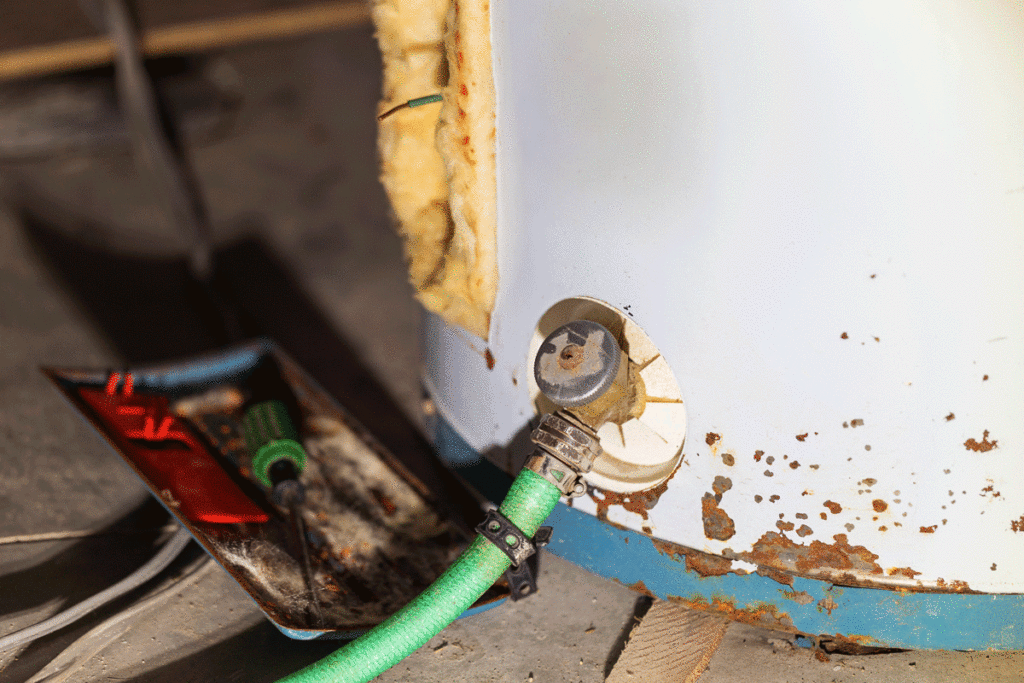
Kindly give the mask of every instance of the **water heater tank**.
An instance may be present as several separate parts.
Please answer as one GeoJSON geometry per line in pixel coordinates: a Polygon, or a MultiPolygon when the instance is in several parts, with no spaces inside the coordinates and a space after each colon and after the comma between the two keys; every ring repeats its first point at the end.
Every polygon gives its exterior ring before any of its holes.
{"type": "MultiPolygon", "coordinates": [[[[689,0],[586,0],[489,3],[462,0],[446,20],[444,68],[430,74],[446,83],[436,148],[433,138],[438,112],[410,112],[430,123],[428,144],[417,158],[442,170],[445,222],[435,267],[412,277],[430,313],[425,330],[425,382],[439,414],[438,447],[451,464],[479,474],[483,462],[511,472],[521,464],[523,437],[547,407],[532,378],[533,355],[547,333],[572,319],[593,319],[614,332],[645,387],[643,413],[599,433],[606,453],[589,476],[587,493],[556,510],[551,551],[652,594],[766,626],[892,647],[1024,649],[1024,272],[1024,7],[1019,3],[932,0],[712,3],[689,0]]],[[[385,165],[404,150],[405,120],[381,131],[385,165]]],[[[414,267],[424,240],[416,214],[399,210],[414,267]]],[[[386,69],[386,89],[412,77],[386,69]]]]}

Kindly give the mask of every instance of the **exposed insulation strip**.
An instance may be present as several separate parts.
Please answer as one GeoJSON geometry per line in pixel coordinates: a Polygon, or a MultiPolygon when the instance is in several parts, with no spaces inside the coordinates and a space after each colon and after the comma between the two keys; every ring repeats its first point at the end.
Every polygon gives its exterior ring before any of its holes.
{"type": "Polygon", "coordinates": [[[382,161],[382,181],[394,209],[405,244],[411,280],[423,305],[446,320],[486,339],[497,287],[494,143],[494,94],[491,67],[489,3],[463,0],[450,4],[445,0],[386,0],[374,3],[373,13],[384,63],[383,108],[439,91],[445,96],[442,104],[403,110],[381,122],[379,144],[382,161]]]}

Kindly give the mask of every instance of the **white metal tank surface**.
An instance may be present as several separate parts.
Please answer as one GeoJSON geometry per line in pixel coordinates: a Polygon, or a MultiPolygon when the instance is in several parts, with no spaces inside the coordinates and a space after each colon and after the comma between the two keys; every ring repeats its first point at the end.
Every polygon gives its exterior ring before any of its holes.
{"type": "Polygon", "coordinates": [[[765,567],[851,586],[903,587],[914,591],[1024,593],[1024,4],[996,1],[895,0],[840,3],[577,0],[556,3],[536,1],[492,4],[492,43],[496,93],[499,288],[486,343],[432,316],[426,328],[426,383],[442,417],[476,451],[505,466],[504,450],[529,427],[537,409],[531,357],[542,335],[576,316],[610,322],[645,375],[649,401],[640,422],[601,435],[617,466],[596,471],[574,508],[655,538],[732,560],[733,572],[765,567]]]}

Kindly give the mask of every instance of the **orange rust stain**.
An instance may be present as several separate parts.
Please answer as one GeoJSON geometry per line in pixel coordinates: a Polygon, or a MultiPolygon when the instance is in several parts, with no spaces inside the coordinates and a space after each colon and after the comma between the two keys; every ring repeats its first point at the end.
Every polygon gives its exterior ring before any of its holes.
{"type": "Polygon", "coordinates": [[[818,601],[817,606],[819,611],[824,610],[830,615],[834,609],[838,608],[839,605],[830,596],[826,596],[826,597],[818,601]]]}
{"type": "Polygon", "coordinates": [[[770,579],[784,585],[793,586],[794,580],[793,576],[781,571],[765,566],[759,566],[755,573],[759,575],[770,579]]]}
{"type": "Polygon", "coordinates": [[[804,434],[796,435],[796,439],[801,442],[804,442],[807,437],[808,437],[809,433],[802,433],[804,434]]]}
{"type": "Polygon", "coordinates": [[[760,462],[761,459],[764,454],[764,451],[760,450],[755,451],[755,452],[753,457],[756,462],[760,462]]]}
{"type": "Polygon", "coordinates": [[[842,512],[842,508],[839,504],[829,500],[827,500],[822,504],[826,507],[834,514],[838,514],[842,512]]]}
{"type": "Polygon", "coordinates": [[[719,576],[732,572],[732,560],[724,557],[687,548],[670,542],[657,539],[650,539],[658,552],[676,561],[685,560],[686,571],[693,571],[702,577],[719,576]]]}
{"type": "Polygon", "coordinates": [[[782,531],[791,531],[795,528],[795,524],[791,522],[787,522],[780,520],[776,522],[776,527],[782,531]]]}
{"type": "Polygon", "coordinates": [[[657,596],[653,592],[648,589],[642,580],[640,580],[633,584],[626,586],[635,591],[643,594],[649,597],[657,599],[657,596]]]}
{"type": "Polygon", "coordinates": [[[732,599],[719,596],[712,596],[710,603],[704,596],[695,595],[690,598],[669,595],[668,599],[673,602],[689,608],[720,614],[732,620],[759,627],[764,627],[792,632],[796,632],[793,622],[788,613],[778,609],[775,605],[768,603],[755,603],[749,606],[741,608],[737,607],[732,599]]]}
{"type": "Polygon", "coordinates": [[[816,650],[814,654],[815,658],[820,662],[827,663],[831,661],[830,657],[824,652],[820,650],[816,650]]]}
{"type": "Polygon", "coordinates": [[[922,573],[915,571],[908,567],[901,568],[897,567],[893,567],[888,570],[888,575],[890,576],[901,575],[907,578],[912,579],[916,576],[922,573]]]}
{"type": "Polygon", "coordinates": [[[841,336],[841,339],[848,339],[849,337],[847,332],[843,332],[840,336],[841,336]]]}
{"type": "Polygon", "coordinates": [[[805,537],[813,534],[813,530],[807,525],[803,524],[796,532],[799,537],[805,537]]]}
{"type": "Polygon", "coordinates": [[[1020,520],[1011,520],[1011,530],[1015,532],[1024,532],[1024,515],[1021,515],[1020,520]]]}
{"type": "Polygon", "coordinates": [[[719,441],[720,441],[721,437],[720,435],[712,432],[706,434],[705,441],[707,445],[712,446],[719,441]]]}
{"type": "Polygon", "coordinates": [[[649,517],[649,510],[655,506],[667,489],[669,484],[682,464],[682,460],[673,472],[664,482],[655,487],[641,491],[624,494],[605,490],[589,489],[589,495],[595,502],[597,506],[597,516],[600,520],[610,523],[608,519],[608,508],[613,505],[619,505],[629,511],[639,515],[646,521],[649,517]],[[601,498],[594,494],[600,490],[601,498]]]}
{"type": "Polygon", "coordinates": [[[735,525],[733,521],[725,511],[718,507],[718,503],[713,496],[707,495],[701,499],[704,533],[707,538],[724,541],[732,537],[735,533],[735,525]]]}
{"type": "Polygon", "coordinates": [[[838,644],[856,647],[869,647],[882,645],[876,640],[869,636],[856,634],[844,635],[836,633],[828,637],[838,644]]]}
{"type": "Polygon", "coordinates": [[[888,506],[886,502],[880,499],[874,499],[872,502],[872,506],[875,512],[879,512],[880,513],[886,511],[888,506]]]}
{"type": "Polygon", "coordinates": [[[938,525],[933,525],[929,526],[920,526],[920,533],[934,533],[938,525]]]}
{"type": "Polygon", "coordinates": [[[794,470],[800,467],[800,463],[795,460],[790,463],[789,462],[789,467],[794,470]]]}
{"type": "Polygon", "coordinates": [[[460,91],[461,95],[466,96],[468,96],[468,90],[465,84],[460,85],[460,91]]]}
{"type": "Polygon", "coordinates": [[[486,347],[484,354],[485,361],[487,366],[488,370],[493,370],[495,366],[495,359],[490,349],[486,347]]]}
{"type": "Polygon", "coordinates": [[[939,577],[936,581],[937,586],[947,592],[968,593],[977,594],[981,592],[973,590],[969,587],[967,582],[959,580],[954,580],[950,582],[946,582],[943,578],[939,577]]]}
{"type": "Polygon", "coordinates": [[[470,137],[467,135],[462,138],[462,144],[464,145],[468,145],[470,141],[470,137]]]}
{"type": "Polygon", "coordinates": [[[460,67],[463,65],[464,60],[464,56],[462,51],[460,49],[457,54],[457,62],[460,67]]]}
{"type": "Polygon", "coordinates": [[[945,418],[946,421],[951,421],[955,418],[955,414],[951,411],[945,418]]]}
{"type": "Polygon", "coordinates": [[[994,439],[989,442],[988,437],[990,432],[986,429],[983,433],[983,439],[980,443],[973,438],[970,438],[964,442],[964,446],[969,450],[976,452],[987,452],[997,447],[998,441],[994,439]]]}
{"type": "Polygon", "coordinates": [[[716,496],[717,501],[721,499],[722,494],[731,489],[732,485],[731,479],[721,476],[716,476],[714,480],[712,488],[716,496]]]}
{"type": "Polygon", "coordinates": [[[862,569],[869,568],[871,573],[882,574],[882,569],[876,563],[878,556],[862,546],[849,546],[846,534],[833,535],[834,543],[828,544],[816,540],[807,545],[796,543],[783,534],[775,532],[766,532],[754,545],[750,552],[741,553],[736,556],[745,560],[786,570],[789,563],[799,572],[805,573],[812,570],[827,569],[847,571],[856,569],[855,560],[862,569]]]}
{"type": "Polygon", "coordinates": [[[723,453],[721,457],[724,464],[731,467],[735,464],[735,459],[732,453],[723,453]]]}

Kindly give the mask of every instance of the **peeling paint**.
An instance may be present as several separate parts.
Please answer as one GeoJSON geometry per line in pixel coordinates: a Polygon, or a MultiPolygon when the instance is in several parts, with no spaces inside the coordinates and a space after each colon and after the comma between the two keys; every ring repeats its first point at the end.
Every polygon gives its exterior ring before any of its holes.
{"type": "Polygon", "coordinates": [[[718,506],[718,501],[712,496],[707,493],[701,501],[704,533],[707,538],[724,541],[732,537],[735,533],[735,524],[728,514],[718,506]]]}
{"type": "Polygon", "coordinates": [[[997,447],[998,441],[994,439],[990,441],[988,440],[989,430],[984,430],[981,443],[972,438],[967,439],[964,443],[965,449],[976,452],[987,452],[997,447]]]}
{"type": "Polygon", "coordinates": [[[831,616],[833,610],[838,608],[839,605],[830,596],[826,596],[826,597],[818,601],[817,606],[820,611],[825,611],[831,616]]]}
{"type": "Polygon", "coordinates": [[[716,555],[699,551],[658,539],[651,539],[653,544],[659,553],[667,556],[676,561],[685,560],[686,571],[692,571],[703,577],[720,576],[734,571],[732,567],[732,560],[716,555]]]}
{"type": "Polygon", "coordinates": [[[907,578],[912,579],[916,576],[920,575],[922,573],[913,570],[909,567],[900,568],[898,567],[893,567],[888,570],[888,576],[901,575],[907,578]]]}
{"type": "Polygon", "coordinates": [[[592,487],[588,487],[588,494],[597,505],[596,516],[602,521],[611,523],[608,519],[608,508],[613,505],[618,505],[629,511],[639,515],[646,521],[649,517],[649,512],[658,502],[667,489],[679,466],[663,483],[649,489],[630,493],[619,493],[592,487]]]}
{"type": "Polygon", "coordinates": [[[732,620],[754,626],[791,632],[796,631],[791,617],[785,612],[779,610],[777,606],[769,603],[755,603],[749,606],[741,608],[737,607],[733,599],[723,596],[712,596],[710,602],[704,596],[695,595],[690,598],[669,595],[668,600],[692,609],[718,613],[732,620]]]}
{"type": "Polygon", "coordinates": [[[736,553],[729,557],[769,566],[786,571],[794,571],[802,573],[823,572],[856,572],[860,574],[882,574],[882,569],[875,563],[879,557],[862,546],[850,546],[846,534],[837,534],[833,536],[834,544],[827,544],[821,541],[814,541],[807,545],[794,542],[783,533],[766,532],[754,545],[750,552],[736,553]]]}

